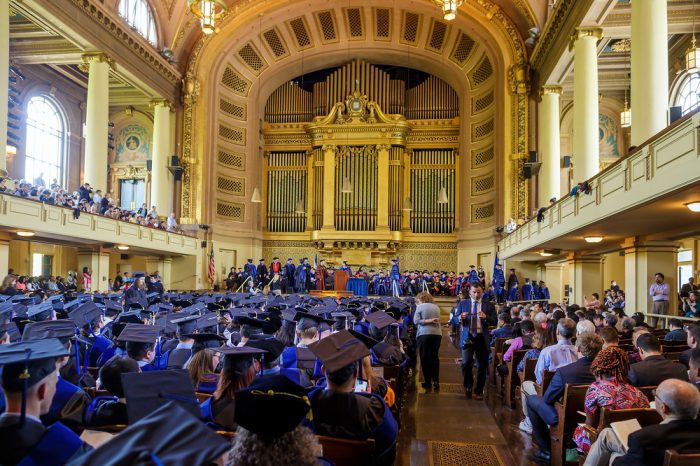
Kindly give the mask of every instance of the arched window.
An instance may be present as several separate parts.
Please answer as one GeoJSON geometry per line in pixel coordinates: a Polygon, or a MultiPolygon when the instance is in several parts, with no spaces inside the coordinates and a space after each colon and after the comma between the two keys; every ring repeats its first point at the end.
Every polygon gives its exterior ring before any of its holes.
{"type": "Polygon", "coordinates": [[[46,96],[35,96],[28,101],[26,125],[27,130],[26,143],[25,178],[30,183],[41,176],[47,187],[55,179],[62,185],[64,178],[64,165],[66,149],[66,131],[65,118],[62,112],[53,100],[46,96]]]}
{"type": "Polygon", "coordinates": [[[697,108],[700,104],[700,76],[696,73],[689,73],[683,77],[675,97],[674,105],[682,107],[683,116],[684,115],[697,108]]]}
{"type": "Polygon", "coordinates": [[[147,0],[121,0],[119,4],[119,13],[131,27],[155,46],[157,46],[157,34],[155,21],[153,12],[147,0]]]}

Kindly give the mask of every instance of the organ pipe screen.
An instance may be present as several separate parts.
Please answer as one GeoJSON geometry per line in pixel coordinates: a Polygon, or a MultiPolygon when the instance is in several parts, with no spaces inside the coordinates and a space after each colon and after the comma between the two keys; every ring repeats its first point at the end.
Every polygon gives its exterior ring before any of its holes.
{"type": "Polygon", "coordinates": [[[268,156],[267,205],[267,227],[269,232],[304,232],[306,227],[307,193],[307,156],[305,152],[270,152],[268,156]],[[298,207],[302,207],[303,212],[297,212],[298,207]]]}
{"type": "Polygon", "coordinates": [[[377,220],[377,195],[378,187],[377,168],[377,149],[373,146],[340,146],[336,156],[335,185],[335,226],[337,230],[346,231],[375,231],[377,220]],[[351,185],[351,192],[347,193],[342,192],[348,180],[351,185]]]}
{"type": "Polygon", "coordinates": [[[454,232],[455,214],[455,167],[456,155],[453,150],[435,149],[427,149],[425,150],[414,150],[411,159],[411,196],[413,203],[410,221],[413,233],[450,233],[454,232]],[[438,203],[440,190],[444,187],[448,198],[445,204],[438,203]]]}

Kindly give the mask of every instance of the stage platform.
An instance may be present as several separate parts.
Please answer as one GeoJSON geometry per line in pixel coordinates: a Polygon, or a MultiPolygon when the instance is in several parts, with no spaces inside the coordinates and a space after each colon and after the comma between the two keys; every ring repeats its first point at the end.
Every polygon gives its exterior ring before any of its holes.
{"type": "Polygon", "coordinates": [[[353,292],[349,291],[322,290],[310,290],[309,295],[317,297],[326,297],[330,296],[339,297],[350,297],[354,296],[353,292]]]}

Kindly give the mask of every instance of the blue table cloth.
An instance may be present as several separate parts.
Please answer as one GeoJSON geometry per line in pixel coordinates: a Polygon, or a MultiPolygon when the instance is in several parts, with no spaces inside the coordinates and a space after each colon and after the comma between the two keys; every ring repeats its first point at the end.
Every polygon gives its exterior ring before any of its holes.
{"type": "Polygon", "coordinates": [[[368,296],[368,288],[367,283],[364,279],[360,278],[350,278],[347,283],[346,288],[347,291],[352,291],[355,296],[368,296]]]}

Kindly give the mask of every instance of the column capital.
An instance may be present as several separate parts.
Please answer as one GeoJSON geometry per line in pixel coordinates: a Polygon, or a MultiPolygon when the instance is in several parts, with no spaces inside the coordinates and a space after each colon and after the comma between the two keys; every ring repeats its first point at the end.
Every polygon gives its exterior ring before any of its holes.
{"type": "Polygon", "coordinates": [[[338,151],[338,146],[331,144],[326,144],[322,146],[323,153],[324,152],[331,151],[335,153],[338,151]]]}
{"type": "Polygon", "coordinates": [[[593,37],[597,40],[602,39],[603,35],[603,29],[600,27],[575,27],[575,32],[571,35],[569,45],[569,50],[573,50],[575,42],[579,39],[589,37],[593,37]]]}
{"type": "Polygon", "coordinates": [[[557,95],[559,98],[563,92],[563,88],[562,86],[552,85],[546,85],[539,88],[539,96],[540,98],[545,95],[557,95]]]}
{"type": "Polygon", "coordinates": [[[88,72],[90,62],[107,63],[112,70],[116,70],[116,64],[114,60],[106,54],[102,52],[89,52],[81,55],[81,64],[78,65],[79,69],[84,72],[88,72]]]}
{"type": "Polygon", "coordinates": [[[380,151],[384,150],[388,151],[392,148],[391,144],[377,144],[376,147],[377,150],[380,151]]]}
{"type": "Polygon", "coordinates": [[[159,106],[161,107],[165,107],[172,108],[173,106],[171,102],[166,99],[156,98],[158,99],[152,99],[149,104],[149,107],[154,108],[159,106]]]}

